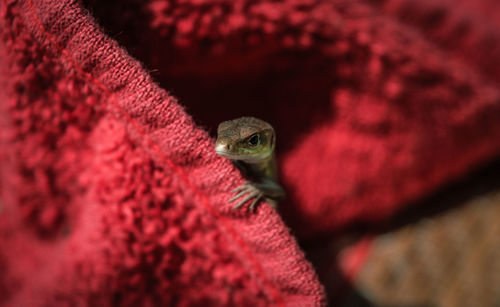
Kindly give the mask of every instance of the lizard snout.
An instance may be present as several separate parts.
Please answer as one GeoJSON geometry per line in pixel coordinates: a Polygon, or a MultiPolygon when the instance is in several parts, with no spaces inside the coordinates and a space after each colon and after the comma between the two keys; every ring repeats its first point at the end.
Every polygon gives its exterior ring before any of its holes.
{"type": "Polygon", "coordinates": [[[231,144],[225,143],[216,143],[215,150],[218,153],[226,153],[230,152],[232,148],[231,144]]]}

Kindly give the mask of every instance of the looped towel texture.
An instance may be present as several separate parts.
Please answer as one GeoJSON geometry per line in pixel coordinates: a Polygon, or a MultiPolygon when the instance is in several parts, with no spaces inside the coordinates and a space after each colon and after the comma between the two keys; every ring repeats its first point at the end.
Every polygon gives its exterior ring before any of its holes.
{"type": "MultiPolygon", "coordinates": [[[[161,306],[325,306],[327,295],[295,238],[305,242],[328,238],[355,225],[383,223],[414,201],[499,155],[500,147],[500,45],[500,5],[494,1],[418,1],[402,0],[368,1],[321,0],[249,1],[235,0],[137,1],[3,0],[0,5],[0,303],[4,306],[161,306]],[[244,115],[260,117],[273,125],[277,134],[277,154],[281,181],[288,194],[277,212],[263,202],[255,213],[230,208],[231,191],[244,180],[234,166],[213,151],[215,126],[221,121],[244,115]]],[[[359,254],[352,253],[352,263],[363,264],[359,254]]],[[[363,242],[363,254],[370,248],[363,242]]]]}

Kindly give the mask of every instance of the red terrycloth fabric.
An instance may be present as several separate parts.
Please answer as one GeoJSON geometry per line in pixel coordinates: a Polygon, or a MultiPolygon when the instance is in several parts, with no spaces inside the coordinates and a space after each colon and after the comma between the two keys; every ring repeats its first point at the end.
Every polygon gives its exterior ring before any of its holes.
{"type": "MultiPolygon", "coordinates": [[[[310,241],[360,223],[382,223],[414,200],[500,154],[500,80],[500,6],[493,0],[429,1],[392,0],[382,1],[245,1],[241,0],[135,1],[4,0],[0,2],[0,142],[0,306],[93,305],[140,305],[315,306],[325,304],[325,294],[313,269],[279,214],[263,203],[255,214],[230,209],[231,190],[243,180],[230,162],[215,155],[211,135],[218,122],[242,115],[253,115],[269,121],[277,131],[280,178],[289,196],[279,207],[293,234],[310,241]]],[[[354,255],[348,266],[360,266],[360,255],[354,255]]]]}

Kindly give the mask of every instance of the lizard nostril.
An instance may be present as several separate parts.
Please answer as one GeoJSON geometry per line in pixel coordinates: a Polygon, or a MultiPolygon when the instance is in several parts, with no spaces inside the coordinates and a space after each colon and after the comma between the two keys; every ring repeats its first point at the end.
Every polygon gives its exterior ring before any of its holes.
{"type": "Polygon", "coordinates": [[[231,146],[232,145],[228,144],[227,143],[226,148],[228,151],[231,150],[231,146]]]}

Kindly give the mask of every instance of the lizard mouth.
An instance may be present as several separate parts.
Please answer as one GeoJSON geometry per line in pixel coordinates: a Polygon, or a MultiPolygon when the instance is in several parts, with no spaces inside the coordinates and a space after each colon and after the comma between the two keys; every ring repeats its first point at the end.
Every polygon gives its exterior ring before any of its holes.
{"type": "Polygon", "coordinates": [[[228,159],[233,160],[238,160],[245,161],[249,163],[254,163],[266,159],[270,156],[268,155],[262,155],[247,153],[239,153],[233,152],[231,146],[226,144],[216,144],[215,149],[216,153],[221,156],[228,159]]]}
{"type": "Polygon", "coordinates": [[[225,158],[227,158],[233,160],[237,160],[241,158],[239,155],[233,154],[229,152],[222,150],[218,150],[216,147],[216,150],[215,150],[217,154],[225,158]]]}
{"type": "Polygon", "coordinates": [[[247,156],[242,155],[230,152],[224,149],[221,149],[216,147],[216,149],[215,150],[217,154],[225,158],[232,160],[246,160],[247,156]]]}

